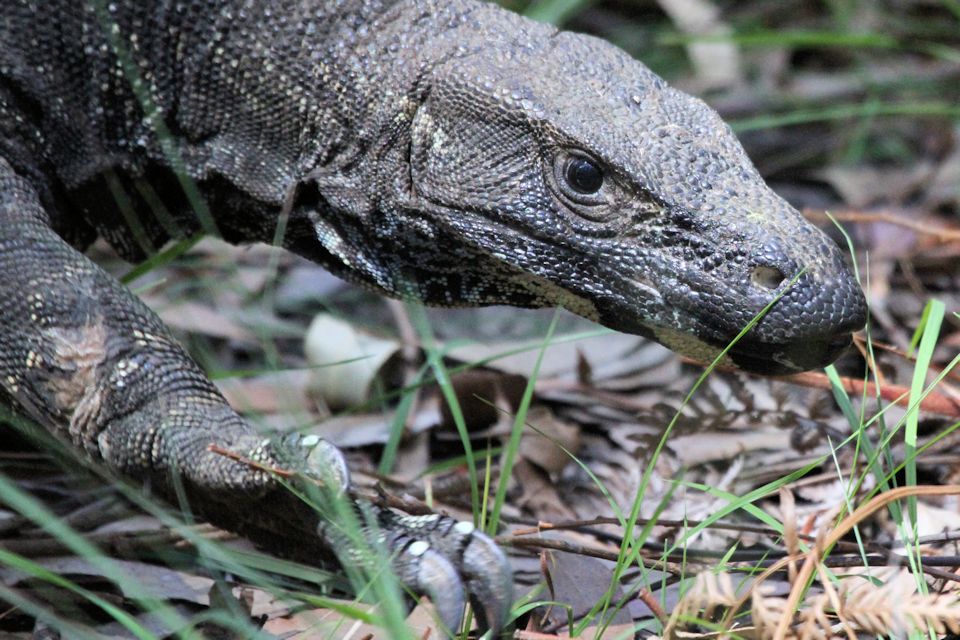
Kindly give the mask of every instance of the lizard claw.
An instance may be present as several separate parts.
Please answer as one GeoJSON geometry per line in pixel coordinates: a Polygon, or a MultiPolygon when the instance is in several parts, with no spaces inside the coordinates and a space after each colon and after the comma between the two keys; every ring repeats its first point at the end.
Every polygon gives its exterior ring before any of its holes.
{"type": "MultiPolygon", "coordinates": [[[[432,597],[443,622],[452,633],[458,629],[462,611],[464,590],[468,593],[478,619],[480,630],[492,630],[494,636],[505,626],[513,598],[513,586],[512,571],[505,555],[492,539],[474,528],[472,523],[437,515],[413,516],[385,510],[380,513],[380,525],[386,531],[393,532],[403,538],[417,540],[401,550],[398,562],[418,564],[432,561],[432,553],[442,557],[454,570],[457,580],[450,580],[437,573],[437,579],[428,578],[417,590],[432,597]],[[448,609],[442,609],[439,600],[433,597],[432,591],[457,590],[456,616],[448,609]]],[[[417,573],[436,571],[422,567],[417,573]]]]}
{"type": "Polygon", "coordinates": [[[325,439],[315,435],[302,436],[298,434],[291,434],[286,447],[291,448],[299,447],[308,452],[303,468],[310,475],[328,483],[328,487],[338,494],[348,491],[351,485],[350,471],[342,452],[334,445],[325,439]]]}
{"type": "Polygon", "coordinates": [[[475,532],[463,555],[463,573],[467,579],[467,589],[470,594],[471,601],[477,614],[480,627],[492,629],[495,637],[497,632],[506,625],[508,613],[513,602],[513,575],[505,554],[495,542],[485,535],[475,532]]]}
{"type": "MultiPolygon", "coordinates": [[[[472,523],[438,515],[413,516],[360,500],[353,503],[359,514],[366,514],[360,520],[377,525],[363,534],[371,543],[382,543],[393,560],[394,568],[402,583],[417,593],[427,595],[435,605],[440,621],[448,634],[455,634],[460,626],[467,597],[473,605],[481,630],[492,630],[495,634],[505,626],[513,598],[512,571],[504,553],[488,536],[477,530],[472,523]]],[[[287,449],[298,449],[307,454],[305,468],[308,474],[323,480],[326,487],[342,497],[350,493],[349,471],[341,453],[335,446],[316,436],[291,437],[287,449]]],[[[347,556],[341,556],[341,561],[350,561],[350,539],[337,527],[325,521],[318,524],[317,532],[338,555],[346,551],[347,556]]]]}
{"type": "Polygon", "coordinates": [[[408,545],[406,549],[397,556],[394,565],[401,580],[415,592],[427,595],[433,603],[444,631],[449,635],[454,635],[460,627],[466,602],[464,585],[453,564],[441,554],[430,548],[428,543],[418,540],[408,545]]]}

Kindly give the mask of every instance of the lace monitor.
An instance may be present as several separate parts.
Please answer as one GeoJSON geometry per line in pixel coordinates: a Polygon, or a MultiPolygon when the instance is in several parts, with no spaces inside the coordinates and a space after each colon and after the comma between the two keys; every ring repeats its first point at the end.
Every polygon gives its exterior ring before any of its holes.
{"type": "MultiPolygon", "coordinates": [[[[268,466],[288,468],[348,486],[347,470],[334,447],[295,435],[264,440],[234,411],[152,311],[81,252],[101,235],[128,261],[143,260],[170,240],[208,231],[234,243],[274,242],[383,293],[443,305],[561,306],[619,331],[641,334],[696,358],[713,358],[768,304],[780,298],[727,355],[728,363],[756,372],[776,375],[831,363],[865,320],[865,300],[838,247],[766,186],[728,127],[706,104],[671,87],[630,56],[600,39],[557,30],[477,0],[5,0],[0,17],[0,400],[107,466],[170,497],[181,484],[195,513],[273,549],[296,549],[307,558],[337,543],[335,529],[283,488],[271,474],[209,450],[212,444],[268,466]]],[[[501,628],[512,599],[510,567],[496,544],[467,523],[370,507],[402,582],[433,597],[447,627],[457,627],[466,598],[473,598],[484,626],[501,628]]]]}

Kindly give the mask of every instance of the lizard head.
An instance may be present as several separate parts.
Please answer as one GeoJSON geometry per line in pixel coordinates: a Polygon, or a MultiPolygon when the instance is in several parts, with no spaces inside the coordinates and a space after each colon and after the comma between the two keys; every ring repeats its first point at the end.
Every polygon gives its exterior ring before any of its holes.
{"type": "Polygon", "coordinates": [[[426,302],[482,304],[560,305],[616,330],[648,336],[683,354],[710,361],[766,306],[771,308],[728,354],[728,363],[758,373],[781,374],[824,366],[835,359],[865,321],[865,299],[838,246],[768,188],[725,123],[704,102],[673,89],[643,65],[604,41],[525,22],[501,43],[495,38],[432,69],[427,93],[410,118],[406,209],[434,230],[420,244],[437,246],[425,277],[440,286],[419,286],[426,302]]]}

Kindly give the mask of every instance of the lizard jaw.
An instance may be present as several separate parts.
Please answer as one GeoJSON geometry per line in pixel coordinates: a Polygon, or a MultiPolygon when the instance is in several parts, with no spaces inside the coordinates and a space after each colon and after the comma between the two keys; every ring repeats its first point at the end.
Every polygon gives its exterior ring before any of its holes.
{"type": "Polygon", "coordinates": [[[806,339],[793,344],[775,345],[756,344],[749,342],[735,345],[727,354],[737,368],[753,373],[775,376],[786,375],[824,367],[833,362],[852,346],[852,335],[845,335],[821,340],[806,339]]]}
{"type": "MultiPolygon", "coordinates": [[[[736,342],[724,355],[718,364],[732,367],[754,374],[770,376],[781,376],[824,367],[835,361],[852,345],[852,334],[849,330],[837,333],[815,336],[804,336],[781,342],[766,342],[755,338],[749,333],[736,342]]],[[[735,336],[724,337],[702,333],[696,329],[688,330],[681,329],[682,323],[669,326],[658,323],[652,324],[631,320],[631,315],[620,310],[612,313],[607,309],[607,313],[601,316],[601,323],[615,330],[640,335],[652,339],[681,354],[704,363],[710,363],[722,353],[733,340],[735,336]]]]}

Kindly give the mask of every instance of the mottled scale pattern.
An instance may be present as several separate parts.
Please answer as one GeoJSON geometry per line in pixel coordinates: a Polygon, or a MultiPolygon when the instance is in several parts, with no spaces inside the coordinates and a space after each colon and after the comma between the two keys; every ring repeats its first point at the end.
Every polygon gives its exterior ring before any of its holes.
{"type": "MultiPolygon", "coordinates": [[[[313,557],[334,541],[316,515],[282,490],[269,473],[210,451],[211,444],[269,466],[290,466],[316,477],[343,466],[339,453],[295,439],[261,439],[229,406],[151,311],[80,253],[99,235],[134,262],[157,252],[170,240],[204,231],[235,242],[277,242],[343,276],[391,295],[444,305],[562,306],[615,329],[642,334],[695,357],[712,359],[767,305],[771,309],[726,357],[731,363],[760,373],[784,373],[822,366],[838,356],[865,319],[865,301],[840,249],[765,185],[729,129],[705,103],[673,89],[639,62],[597,38],[563,32],[475,0],[5,0],[0,17],[0,391],[6,403],[100,461],[169,495],[182,482],[197,513],[289,554],[313,557]],[[597,180],[581,190],[567,171],[573,161],[589,164],[597,180]]],[[[409,585],[444,598],[442,616],[452,625],[467,586],[494,628],[502,624],[510,600],[507,562],[488,538],[449,521],[423,521],[382,513],[377,518],[398,554],[398,566],[409,585]]]]}

